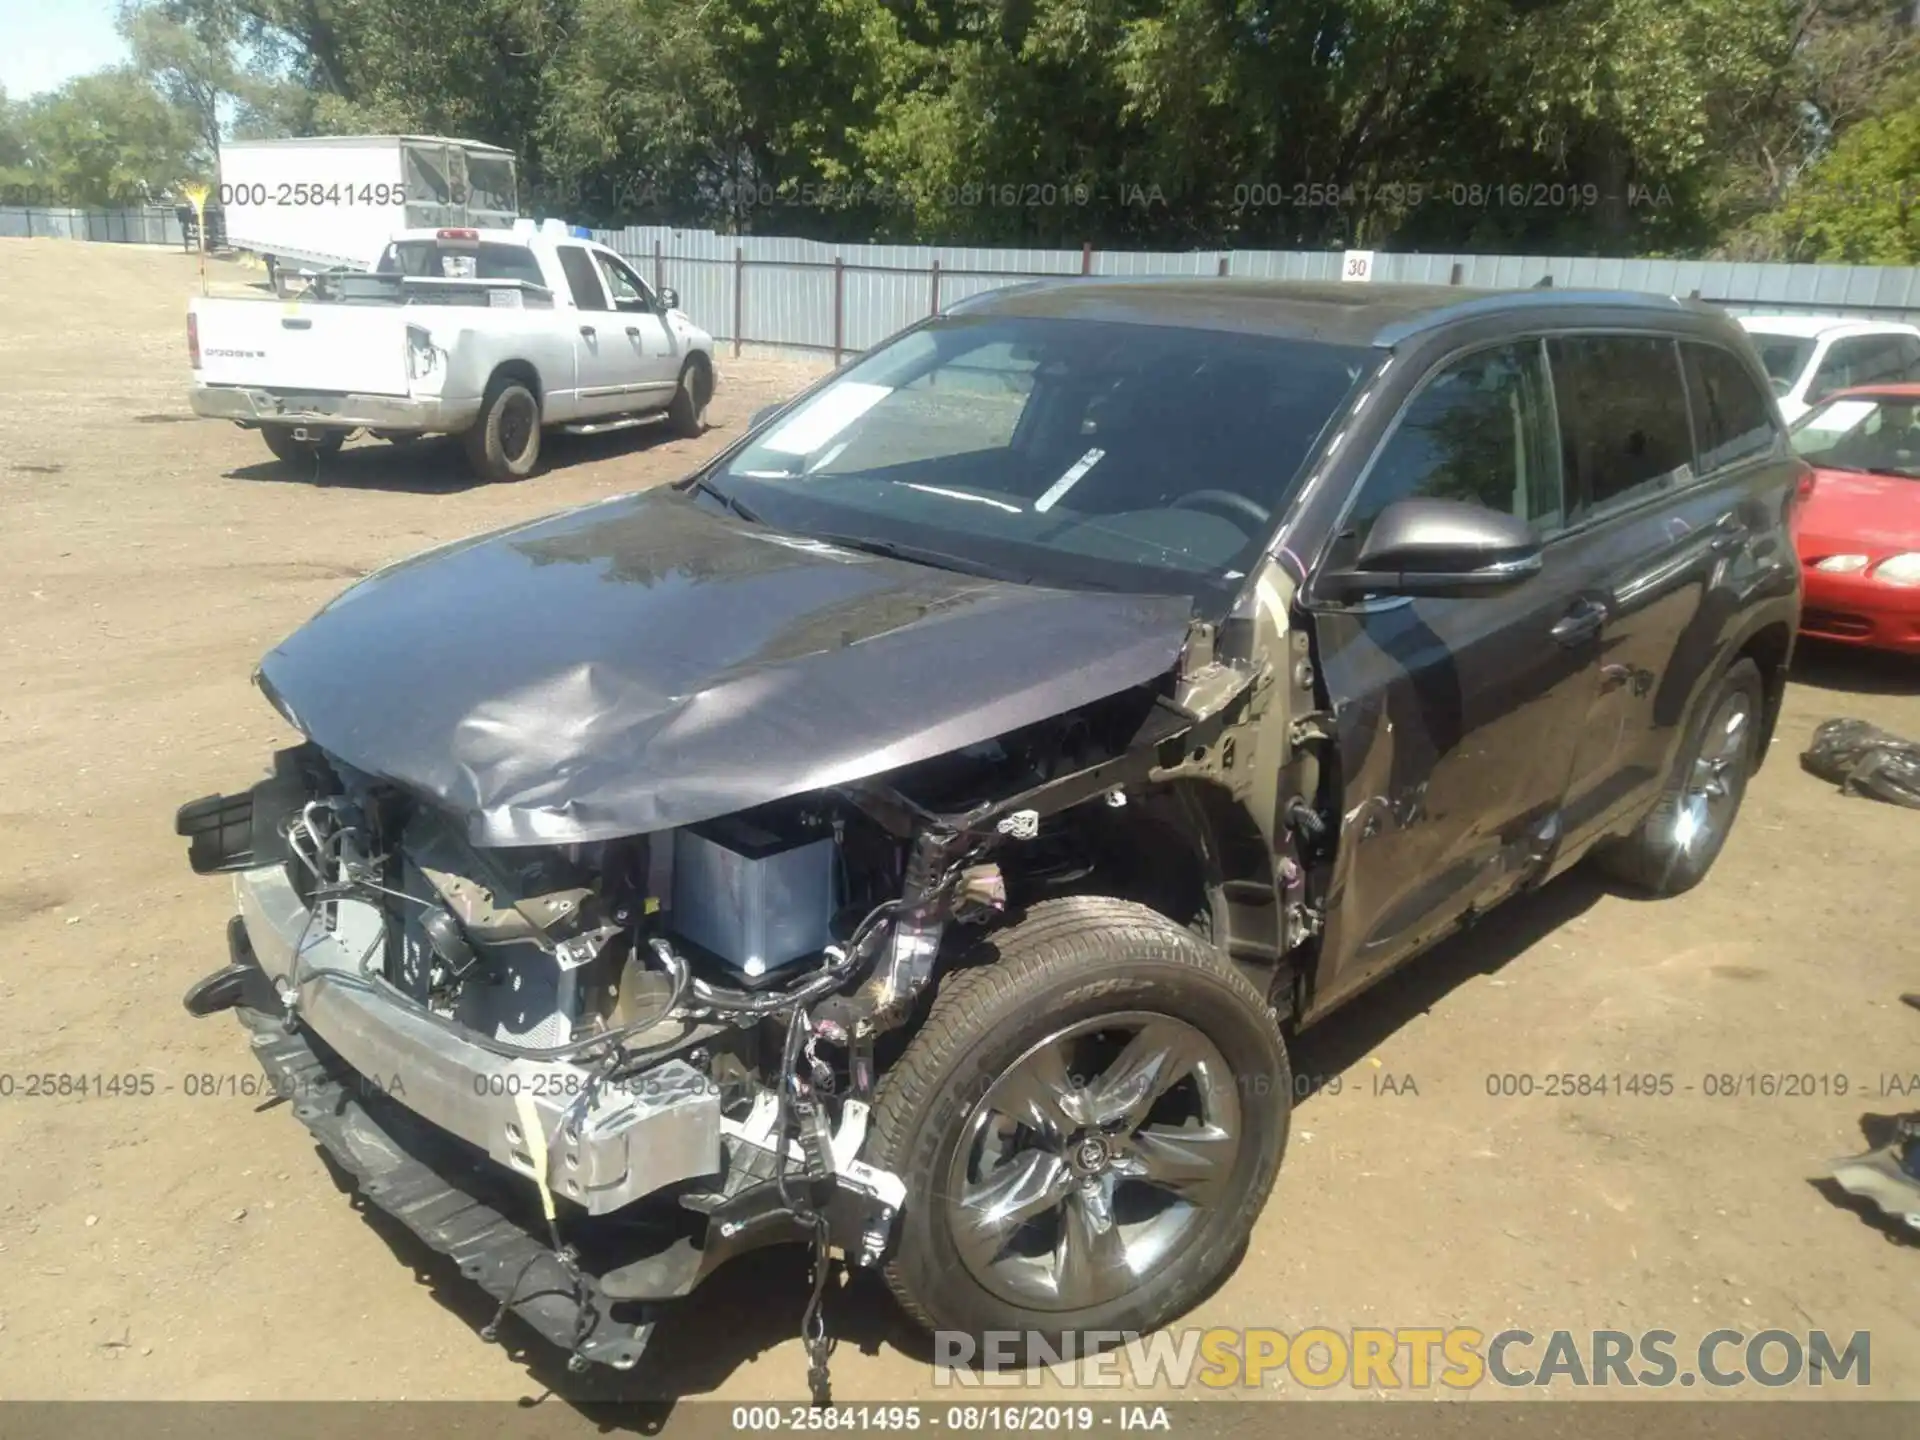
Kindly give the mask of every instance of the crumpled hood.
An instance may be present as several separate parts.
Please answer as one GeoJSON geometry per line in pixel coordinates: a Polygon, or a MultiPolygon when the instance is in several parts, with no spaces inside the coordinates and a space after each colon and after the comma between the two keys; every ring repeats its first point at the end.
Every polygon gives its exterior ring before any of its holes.
{"type": "Polygon", "coordinates": [[[471,840],[486,845],[583,842],[683,825],[933,757],[1154,679],[1177,662],[1192,607],[1186,598],[1052,590],[946,572],[750,527],[669,490],[619,498],[429,552],[376,573],[345,592],[263,658],[259,681],[279,709],[324,750],[462,816],[471,840]]]}

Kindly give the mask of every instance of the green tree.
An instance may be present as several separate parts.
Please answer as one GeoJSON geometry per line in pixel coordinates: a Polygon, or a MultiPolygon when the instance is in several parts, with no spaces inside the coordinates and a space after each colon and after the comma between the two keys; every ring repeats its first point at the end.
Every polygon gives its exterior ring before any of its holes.
{"type": "Polygon", "coordinates": [[[1766,220],[1763,231],[1776,241],[1781,258],[1815,262],[1901,266],[1920,265],[1920,100],[1883,115],[1863,120],[1849,128],[1828,154],[1795,183],[1781,208],[1766,220]]]}
{"type": "Polygon", "coordinates": [[[122,0],[117,23],[131,50],[133,67],[145,75],[164,99],[195,117],[209,172],[224,133],[230,128],[239,135],[262,137],[290,134],[308,118],[312,100],[305,88],[251,59],[243,45],[247,20],[234,0],[122,0]]]}
{"type": "Polygon", "coordinates": [[[28,167],[43,198],[57,203],[106,206],[155,202],[182,180],[205,173],[195,167],[201,139],[195,116],[161,97],[139,72],[124,66],[80,76],[53,92],[27,103],[20,127],[28,167]]]}
{"type": "Polygon", "coordinates": [[[739,168],[742,121],[738,97],[717,56],[703,10],[678,0],[581,0],[565,50],[551,68],[537,131],[542,168],[530,190],[532,200],[581,221],[712,223],[724,213],[725,183],[739,168]]]}

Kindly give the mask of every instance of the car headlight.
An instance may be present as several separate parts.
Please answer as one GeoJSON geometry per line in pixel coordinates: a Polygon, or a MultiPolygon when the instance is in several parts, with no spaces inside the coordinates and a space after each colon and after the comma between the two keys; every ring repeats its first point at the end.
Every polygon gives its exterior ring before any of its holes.
{"type": "Polygon", "coordinates": [[[1837,554],[1823,558],[1812,568],[1829,573],[1854,573],[1864,570],[1868,563],[1868,557],[1862,554],[1837,554]]]}
{"type": "Polygon", "coordinates": [[[1879,563],[1873,571],[1873,578],[1886,583],[1903,586],[1920,586],[1920,552],[1904,552],[1879,563]]]}

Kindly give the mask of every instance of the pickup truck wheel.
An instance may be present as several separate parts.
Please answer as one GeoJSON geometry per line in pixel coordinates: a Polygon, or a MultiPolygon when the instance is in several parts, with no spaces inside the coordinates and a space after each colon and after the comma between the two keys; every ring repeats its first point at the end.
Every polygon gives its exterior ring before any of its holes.
{"type": "Polygon", "coordinates": [[[290,464],[310,464],[318,457],[330,456],[338,452],[344,443],[345,432],[337,430],[322,431],[318,439],[296,439],[293,432],[294,427],[282,424],[262,424],[259,431],[274,456],[281,461],[290,464]]]}
{"type": "Polygon", "coordinates": [[[1662,897],[1679,894],[1700,883],[1717,858],[1738,813],[1757,754],[1764,704],[1764,685],[1754,661],[1740,659],[1726,671],[1701,708],[1699,721],[1682,749],[1676,771],[1658,801],[1630,835],[1597,847],[1593,859],[1604,872],[1646,894],[1662,897]]]}
{"type": "Polygon", "coordinates": [[[677,388],[668,410],[668,429],[677,438],[696,438],[704,432],[706,407],[711,397],[712,383],[710,371],[697,361],[691,360],[682,367],[677,388]]]}
{"type": "Polygon", "coordinates": [[[1285,1147],[1292,1093],[1287,1057],[1273,1014],[1257,990],[1218,951],[1172,921],[1136,903],[1081,895],[1039,904],[984,945],[983,962],[945,977],[922,1025],[885,1076],[876,1098],[871,1159],[903,1177],[909,1198],[884,1274],[907,1314],[929,1330],[1021,1330],[1053,1337],[1092,1329],[1148,1331],[1192,1307],[1233,1265],[1271,1188],[1285,1147]]]}
{"type": "Polygon", "coordinates": [[[463,437],[471,467],[481,478],[491,480],[519,480],[531,475],[538,463],[541,439],[541,412],[538,399],[527,386],[513,379],[498,379],[489,387],[478,419],[463,437]]]}

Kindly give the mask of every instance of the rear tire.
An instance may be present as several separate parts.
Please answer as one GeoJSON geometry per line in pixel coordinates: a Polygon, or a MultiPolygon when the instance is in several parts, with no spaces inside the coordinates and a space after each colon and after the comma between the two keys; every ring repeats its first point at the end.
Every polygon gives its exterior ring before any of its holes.
{"type": "Polygon", "coordinates": [[[668,410],[668,429],[677,438],[698,438],[706,429],[705,413],[713,390],[711,370],[699,361],[690,359],[681,370],[677,388],[668,410]]]}
{"type": "Polygon", "coordinates": [[[494,380],[487,390],[478,418],[462,438],[472,470],[481,478],[492,481],[525,479],[537,468],[541,445],[541,412],[539,400],[527,386],[518,380],[504,377],[494,380]]]}
{"type": "Polygon", "coordinates": [[[294,427],[282,424],[262,424],[260,428],[263,439],[276,458],[285,463],[311,465],[319,458],[332,456],[340,450],[344,442],[345,432],[337,430],[322,431],[318,439],[296,439],[293,432],[294,427]]]}
{"type": "Polygon", "coordinates": [[[1273,1184],[1284,1150],[1293,1093],[1287,1058],[1274,1016],[1257,990],[1213,947],[1156,912],[1134,903],[1094,895],[1044,902],[988,942],[987,962],[945,977],[923,1024],[882,1080],[873,1115],[872,1162],[900,1174],[910,1198],[884,1274],[907,1315],[929,1330],[1029,1330],[1051,1338],[1091,1330],[1148,1331],[1193,1306],[1235,1263],[1273,1184]]]}
{"type": "Polygon", "coordinates": [[[1755,762],[1765,710],[1765,689],[1760,670],[1752,660],[1743,658],[1732,664],[1705,698],[1666,790],[1631,834],[1598,847],[1592,856],[1598,868],[1618,880],[1653,897],[1672,897],[1696,886],[1712,867],[1737,816],[1755,762]]]}

